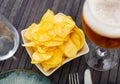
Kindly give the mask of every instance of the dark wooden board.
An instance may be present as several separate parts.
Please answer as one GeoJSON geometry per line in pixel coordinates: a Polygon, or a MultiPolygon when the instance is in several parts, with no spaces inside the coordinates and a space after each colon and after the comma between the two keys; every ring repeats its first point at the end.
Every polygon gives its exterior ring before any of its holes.
{"type": "MultiPolygon", "coordinates": [[[[54,10],[55,14],[61,12],[72,17],[75,22],[76,22],[77,26],[81,28],[82,29],[81,21],[82,11],[84,0],[0,0],[0,14],[3,14],[15,27],[18,31],[20,36],[20,42],[19,47],[17,51],[13,57],[7,60],[3,61],[0,62],[0,71],[1,73],[9,70],[16,69],[23,69],[32,70],[41,73],[37,68],[36,66],[31,64],[31,60],[24,47],[21,46],[23,42],[22,41],[21,35],[21,31],[29,26],[34,22],[39,23],[43,15],[46,11],[48,9],[54,10]]],[[[80,84],[84,84],[84,72],[86,68],[89,68],[86,63],[85,60],[84,55],[74,60],[73,60],[62,66],[50,76],[48,78],[53,81],[54,84],[69,84],[68,81],[68,77],[69,73],[71,73],[78,72],[80,84]]],[[[109,71],[102,72],[96,71],[90,68],[92,75],[93,84],[120,84],[120,63],[113,69],[109,71]]],[[[87,43],[89,43],[89,40],[86,38],[87,43]]],[[[118,53],[120,57],[120,49],[118,52],[118,53]]]]}

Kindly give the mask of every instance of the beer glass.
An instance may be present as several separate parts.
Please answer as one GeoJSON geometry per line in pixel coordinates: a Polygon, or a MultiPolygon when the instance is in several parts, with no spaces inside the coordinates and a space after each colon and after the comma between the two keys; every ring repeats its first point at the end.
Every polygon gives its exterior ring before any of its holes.
{"type": "Polygon", "coordinates": [[[90,51],[85,57],[87,64],[92,68],[96,70],[103,71],[109,70],[115,66],[118,62],[118,51],[117,53],[119,46],[120,48],[120,1],[118,0],[86,0],[84,3],[82,15],[82,24],[84,31],[86,35],[90,41],[91,42],[89,46],[90,47],[90,51]]]}

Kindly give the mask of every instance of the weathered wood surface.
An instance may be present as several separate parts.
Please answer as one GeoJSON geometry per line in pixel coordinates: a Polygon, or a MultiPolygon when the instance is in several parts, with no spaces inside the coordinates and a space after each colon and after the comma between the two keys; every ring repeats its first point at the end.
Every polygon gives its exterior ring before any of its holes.
{"type": "MultiPolygon", "coordinates": [[[[47,9],[51,9],[56,13],[61,12],[67,15],[70,15],[75,21],[78,27],[82,28],[81,23],[81,14],[84,1],[85,0],[0,0],[0,14],[2,14],[15,26],[19,33],[20,37],[20,44],[18,49],[14,56],[14,57],[11,58],[7,60],[3,61],[0,62],[0,71],[1,73],[9,70],[16,69],[24,69],[36,71],[40,73],[41,73],[36,67],[29,62],[31,61],[24,47],[21,46],[22,43],[21,34],[20,35],[21,30],[26,28],[33,22],[34,22],[38,23],[43,15],[47,9]]],[[[88,67],[85,61],[84,55],[66,64],[61,67],[54,73],[50,76],[48,78],[53,81],[54,84],[68,84],[68,74],[74,72],[78,72],[79,74],[79,76],[80,84],[84,84],[84,72],[87,67],[88,67]]],[[[93,84],[120,84],[120,66],[119,68],[120,62],[115,68],[109,71],[102,72],[96,71],[95,71],[92,69],[91,69],[93,84]]],[[[119,55],[120,55],[120,54],[118,51],[119,55]]]]}

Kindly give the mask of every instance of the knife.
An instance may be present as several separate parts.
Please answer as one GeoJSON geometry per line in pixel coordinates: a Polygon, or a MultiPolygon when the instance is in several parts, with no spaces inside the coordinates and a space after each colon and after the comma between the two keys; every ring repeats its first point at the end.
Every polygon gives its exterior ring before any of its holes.
{"type": "Polygon", "coordinates": [[[91,74],[89,69],[87,69],[85,70],[84,79],[84,84],[92,84],[91,74]]]}

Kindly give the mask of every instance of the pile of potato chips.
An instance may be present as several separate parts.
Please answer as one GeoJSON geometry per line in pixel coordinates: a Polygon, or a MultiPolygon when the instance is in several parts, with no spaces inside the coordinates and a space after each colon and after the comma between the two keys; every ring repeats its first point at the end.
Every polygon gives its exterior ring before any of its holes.
{"type": "Polygon", "coordinates": [[[31,59],[32,59],[31,63],[36,64],[41,64],[43,68],[44,71],[47,71],[60,65],[64,62],[64,59],[69,58],[71,58],[77,55],[78,51],[80,51],[82,48],[85,42],[85,39],[83,31],[76,26],[75,23],[70,16],[67,16],[61,13],[54,15],[53,11],[52,11],[48,9],[46,13],[43,16],[39,24],[34,23],[26,29],[24,36],[24,37],[28,42],[24,44],[23,45],[23,46],[28,47],[32,49],[33,49],[33,54],[31,59]]]}

